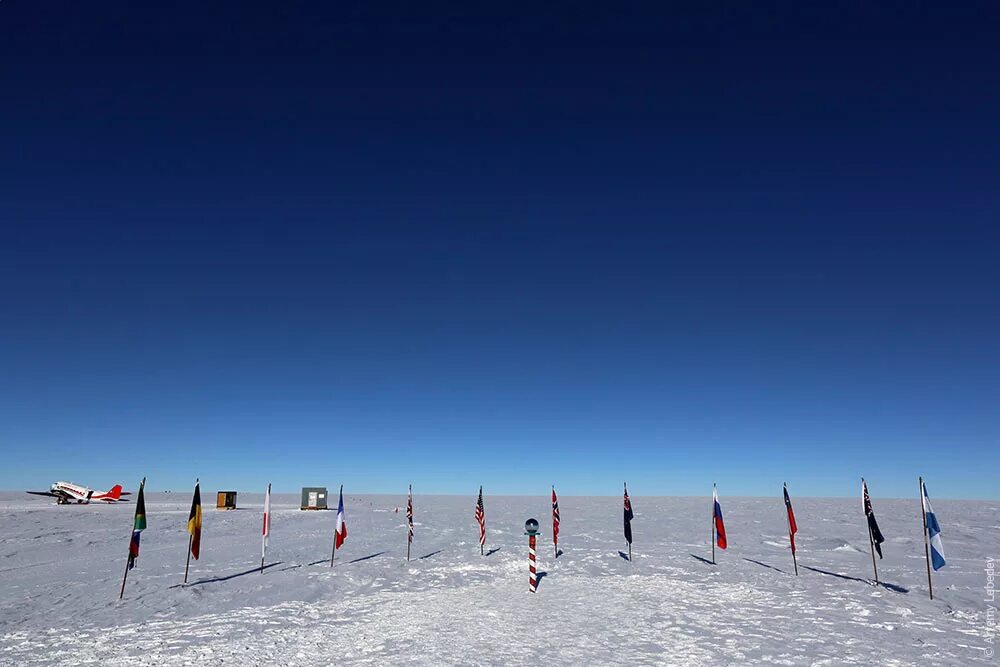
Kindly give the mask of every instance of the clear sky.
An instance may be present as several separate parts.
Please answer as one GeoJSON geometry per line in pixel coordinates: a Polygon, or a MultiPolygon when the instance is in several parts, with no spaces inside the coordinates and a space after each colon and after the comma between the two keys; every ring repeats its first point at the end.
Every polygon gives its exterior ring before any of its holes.
{"type": "Polygon", "coordinates": [[[343,483],[354,492],[430,492],[545,493],[552,482],[565,494],[617,494],[626,478],[634,495],[708,494],[714,480],[724,495],[777,495],[785,479],[795,495],[854,495],[864,474],[875,496],[912,496],[920,473],[937,497],[998,497],[1000,424],[1000,19],[994,2],[872,7],[870,3],[704,3],[487,5],[373,2],[105,3],[3,1],[0,13],[0,489],[43,488],[58,478],[103,487],[148,476],[151,489],[186,489],[198,475],[209,488],[297,490],[302,485],[343,483]]]}

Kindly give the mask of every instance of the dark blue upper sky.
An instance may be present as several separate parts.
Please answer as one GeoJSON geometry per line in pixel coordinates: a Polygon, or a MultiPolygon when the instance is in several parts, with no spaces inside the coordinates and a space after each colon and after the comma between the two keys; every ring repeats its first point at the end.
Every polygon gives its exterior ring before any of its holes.
{"type": "Polygon", "coordinates": [[[344,484],[358,491],[400,491],[411,480],[420,491],[543,493],[553,481],[567,494],[617,493],[624,478],[636,494],[707,494],[713,480],[724,494],[778,494],[783,480],[801,495],[849,495],[865,474],[875,495],[914,495],[919,473],[940,496],[997,497],[995,460],[1000,437],[1000,18],[992,1],[921,7],[842,3],[820,8],[797,3],[563,4],[479,7],[414,3],[47,3],[5,0],[0,5],[0,408],[1,488],[34,487],[61,477],[98,486],[149,476],[153,488],[184,488],[198,475],[212,488],[344,484]]]}

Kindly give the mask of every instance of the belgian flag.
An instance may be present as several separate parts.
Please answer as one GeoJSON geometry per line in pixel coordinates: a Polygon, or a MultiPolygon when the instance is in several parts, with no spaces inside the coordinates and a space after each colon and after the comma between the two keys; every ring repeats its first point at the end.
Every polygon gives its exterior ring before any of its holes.
{"type": "Polygon", "coordinates": [[[190,545],[190,551],[192,556],[197,560],[200,552],[200,542],[202,526],[202,510],[200,492],[200,484],[196,480],[192,504],[187,525],[187,529],[191,536],[190,545]]]}

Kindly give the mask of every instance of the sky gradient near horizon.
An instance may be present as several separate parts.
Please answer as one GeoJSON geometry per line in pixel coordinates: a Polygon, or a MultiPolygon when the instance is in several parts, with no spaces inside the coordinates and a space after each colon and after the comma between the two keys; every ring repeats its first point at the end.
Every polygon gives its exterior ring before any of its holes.
{"type": "Polygon", "coordinates": [[[723,495],[777,495],[784,480],[798,496],[855,496],[864,474],[875,496],[912,497],[922,473],[933,497],[996,498],[1000,432],[1000,22],[992,2],[898,9],[846,3],[832,7],[714,3],[710,8],[668,4],[455,7],[406,3],[179,3],[166,10],[119,2],[91,4],[0,2],[0,137],[0,285],[0,489],[41,488],[60,478],[102,488],[148,476],[151,489],[187,489],[197,475],[208,488],[296,490],[312,483],[364,492],[474,493],[480,483],[493,493],[618,494],[625,479],[634,495],[708,495],[714,480],[723,495]]]}

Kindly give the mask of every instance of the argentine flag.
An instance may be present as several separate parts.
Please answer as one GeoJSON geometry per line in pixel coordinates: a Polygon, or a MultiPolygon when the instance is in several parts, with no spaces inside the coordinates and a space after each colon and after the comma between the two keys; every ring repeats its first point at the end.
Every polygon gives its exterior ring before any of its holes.
{"type": "Polygon", "coordinates": [[[922,482],[922,501],[925,518],[926,528],[929,540],[931,560],[932,566],[935,571],[940,569],[946,565],[938,520],[931,506],[927,492],[926,487],[922,482]]]}

